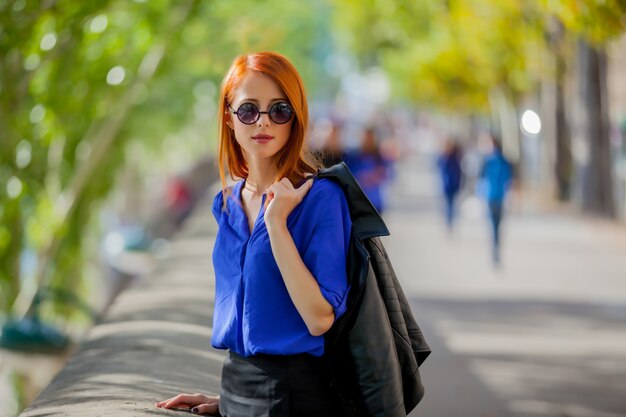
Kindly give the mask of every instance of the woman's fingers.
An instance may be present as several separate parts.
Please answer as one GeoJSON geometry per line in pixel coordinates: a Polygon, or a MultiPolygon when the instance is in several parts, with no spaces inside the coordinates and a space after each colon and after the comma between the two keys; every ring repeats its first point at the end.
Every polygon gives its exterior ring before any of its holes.
{"type": "Polygon", "coordinates": [[[282,181],[285,180],[290,181],[285,178],[285,179],[282,180],[274,183],[268,188],[268,192],[267,193],[269,200],[270,201],[276,197],[285,195],[289,190],[288,186],[282,181]]]}
{"type": "Polygon", "coordinates": [[[280,180],[272,185],[269,190],[271,191],[274,198],[277,194],[280,195],[284,192],[288,194],[292,193],[294,195],[298,197],[298,201],[301,201],[306,194],[311,189],[313,181],[312,180],[308,180],[298,188],[296,189],[288,178],[285,177],[280,180]]]}
{"type": "Polygon", "coordinates": [[[186,394],[180,394],[176,396],[160,402],[156,403],[156,406],[160,408],[168,408],[166,409],[177,407],[182,408],[191,406],[189,403],[190,396],[186,394]]]}
{"type": "Polygon", "coordinates": [[[219,411],[219,403],[218,401],[210,403],[204,404],[202,404],[197,406],[191,409],[191,412],[195,414],[206,415],[218,415],[219,411]]]}
{"type": "Polygon", "coordinates": [[[267,195],[269,204],[265,214],[265,218],[266,224],[272,224],[277,221],[282,222],[286,219],[293,210],[303,199],[312,186],[312,181],[308,181],[297,189],[295,189],[289,179],[285,178],[272,184],[268,189],[267,195]]]}
{"type": "Polygon", "coordinates": [[[293,189],[293,187],[291,183],[287,178],[283,178],[283,179],[273,184],[270,188],[271,189],[273,188],[275,195],[278,191],[278,193],[283,194],[288,192],[293,189]]]}
{"type": "Polygon", "coordinates": [[[309,180],[305,182],[305,183],[295,190],[298,194],[300,198],[301,201],[311,188],[314,180],[309,180]]]}
{"type": "Polygon", "coordinates": [[[184,394],[180,394],[178,395],[170,398],[156,403],[156,407],[162,408],[163,407],[168,408],[170,407],[165,407],[166,405],[180,401],[180,397],[181,399],[184,394]]]}
{"type": "Polygon", "coordinates": [[[286,189],[288,190],[292,190],[294,189],[293,185],[289,179],[285,177],[286,178],[283,178],[278,182],[285,186],[286,189]]]}
{"type": "Polygon", "coordinates": [[[278,193],[278,187],[275,185],[277,184],[272,184],[268,189],[267,194],[268,202],[270,202],[275,198],[277,191],[278,193]]]}
{"type": "Polygon", "coordinates": [[[206,402],[207,397],[201,394],[179,394],[179,395],[157,403],[155,405],[160,408],[191,408],[206,402]]]}

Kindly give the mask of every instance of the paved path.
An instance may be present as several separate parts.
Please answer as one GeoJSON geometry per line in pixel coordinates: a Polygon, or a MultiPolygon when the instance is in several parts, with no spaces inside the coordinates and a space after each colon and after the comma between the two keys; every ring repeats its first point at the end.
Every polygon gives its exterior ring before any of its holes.
{"type": "Polygon", "coordinates": [[[447,234],[439,213],[435,182],[425,160],[415,158],[399,169],[400,175],[390,200],[390,209],[385,217],[392,235],[384,240],[396,270],[434,352],[422,368],[427,396],[411,416],[430,417],[566,417],[607,417],[626,416],[626,228],[613,223],[554,213],[544,214],[517,209],[506,219],[502,268],[496,270],[490,263],[488,233],[485,217],[476,215],[472,200],[465,203],[458,227],[453,235],[447,234]]]}

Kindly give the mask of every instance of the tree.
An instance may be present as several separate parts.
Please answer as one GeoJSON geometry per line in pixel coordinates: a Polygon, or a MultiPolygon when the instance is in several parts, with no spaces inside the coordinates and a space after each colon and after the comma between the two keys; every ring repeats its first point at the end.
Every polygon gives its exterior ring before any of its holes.
{"type": "MultiPolygon", "coordinates": [[[[59,285],[73,289],[81,284],[83,230],[89,225],[89,206],[103,197],[112,187],[114,178],[106,174],[115,171],[123,161],[123,140],[122,127],[131,110],[142,87],[149,82],[165,52],[173,25],[182,23],[192,10],[195,0],[174,8],[166,19],[158,19],[148,10],[143,19],[132,21],[129,17],[134,13],[138,15],[140,4],[111,3],[107,1],[81,3],[58,1],[26,6],[24,2],[5,3],[3,27],[8,34],[1,47],[7,52],[2,62],[3,85],[8,91],[1,101],[6,124],[12,127],[7,134],[8,149],[1,152],[13,174],[8,181],[15,186],[8,190],[7,207],[20,207],[16,210],[4,212],[4,220],[13,227],[10,249],[2,254],[4,268],[2,278],[12,291],[3,292],[2,310],[13,308],[15,313],[22,316],[29,309],[36,291],[43,285],[59,285]],[[16,144],[29,147],[33,162],[21,164],[9,159],[16,156],[16,144]],[[24,253],[36,253],[36,271],[21,271],[19,260],[24,253]],[[15,298],[18,287],[21,295],[15,298]]],[[[57,310],[68,312],[60,302],[57,310]]]]}
{"type": "Polygon", "coordinates": [[[609,120],[606,77],[606,55],[604,48],[607,42],[624,32],[626,25],[626,3],[618,0],[610,0],[599,2],[588,0],[562,0],[551,2],[543,1],[547,13],[553,13],[563,24],[566,29],[578,38],[576,45],[577,51],[577,113],[575,130],[576,134],[575,138],[581,145],[577,164],[578,178],[577,191],[582,209],[588,212],[609,216],[615,216],[615,209],[613,188],[611,148],[609,138],[609,120]]]}

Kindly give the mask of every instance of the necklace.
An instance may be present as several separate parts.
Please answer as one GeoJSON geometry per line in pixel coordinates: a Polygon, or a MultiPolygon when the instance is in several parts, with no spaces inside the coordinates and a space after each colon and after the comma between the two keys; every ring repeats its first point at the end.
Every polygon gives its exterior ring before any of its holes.
{"type": "Polygon", "coordinates": [[[250,187],[249,185],[246,181],[244,184],[244,188],[249,191],[253,193],[256,193],[258,189],[258,186],[254,185],[255,184],[250,184],[250,187]]]}
{"type": "MultiPolygon", "coordinates": [[[[244,182],[243,188],[249,192],[254,196],[260,197],[259,192],[261,191],[258,185],[254,184],[248,184],[247,180],[246,182],[244,182]]],[[[265,194],[265,191],[264,191],[260,194],[265,194]]]]}

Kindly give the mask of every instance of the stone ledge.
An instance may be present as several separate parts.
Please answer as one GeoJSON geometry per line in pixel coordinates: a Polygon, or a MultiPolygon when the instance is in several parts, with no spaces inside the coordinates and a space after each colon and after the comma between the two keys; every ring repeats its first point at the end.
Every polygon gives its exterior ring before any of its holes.
{"type": "MultiPolygon", "coordinates": [[[[225,353],[214,349],[210,345],[214,292],[214,279],[211,259],[215,222],[211,215],[210,201],[204,199],[197,207],[182,229],[172,240],[166,256],[156,261],[156,267],[116,298],[102,322],[95,325],[77,351],[50,384],[20,416],[25,417],[182,415],[188,412],[156,409],[154,403],[181,392],[219,393],[221,367],[225,353]]],[[[209,192],[207,199],[214,194],[209,192]]]]}

